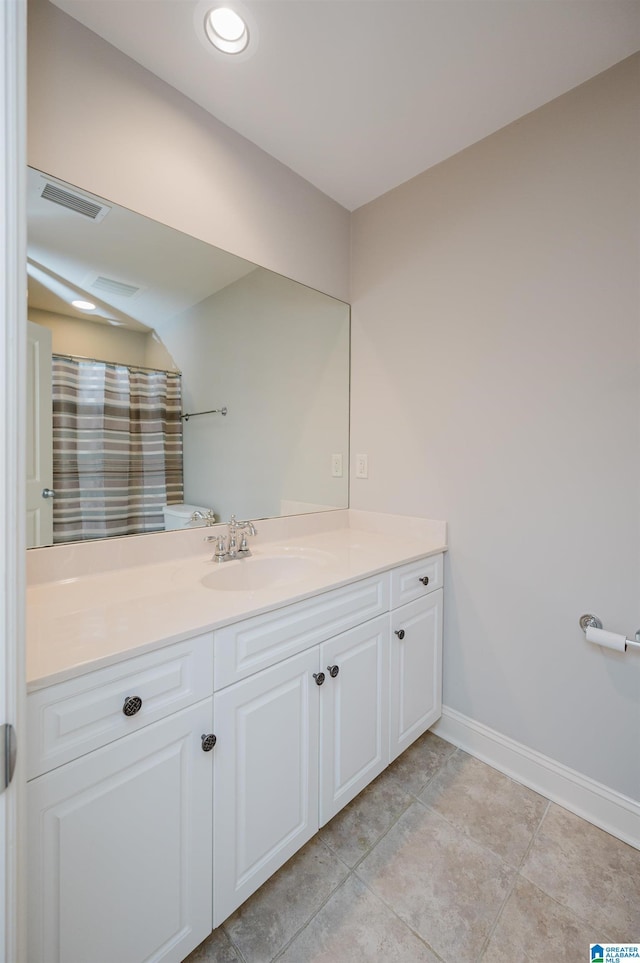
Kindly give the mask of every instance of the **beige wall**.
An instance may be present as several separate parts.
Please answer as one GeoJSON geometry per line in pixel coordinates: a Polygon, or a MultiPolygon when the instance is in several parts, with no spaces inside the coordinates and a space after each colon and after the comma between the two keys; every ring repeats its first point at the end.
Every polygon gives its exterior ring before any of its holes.
{"type": "Polygon", "coordinates": [[[129,330],[121,327],[110,326],[38,309],[28,308],[28,319],[47,328],[52,332],[52,353],[69,355],[134,366],[156,367],[165,370],[176,370],[177,366],[164,346],[155,334],[129,330]]]}
{"type": "Polygon", "coordinates": [[[276,160],[234,132],[45,0],[28,0],[28,162],[32,166],[296,280],[343,299],[349,299],[349,213],[276,160]]]}
{"type": "Polygon", "coordinates": [[[451,549],[446,571],[445,704],[621,792],[640,799],[640,657],[607,652],[587,643],[577,624],[582,612],[596,612],[609,630],[633,634],[640,625],[639,272],[640,56],[634,57],[359,210],[353,217],[353,314],[352,451],[369,453],[369,481],[352,480],[352,506],[448,519],[451,549]]]}

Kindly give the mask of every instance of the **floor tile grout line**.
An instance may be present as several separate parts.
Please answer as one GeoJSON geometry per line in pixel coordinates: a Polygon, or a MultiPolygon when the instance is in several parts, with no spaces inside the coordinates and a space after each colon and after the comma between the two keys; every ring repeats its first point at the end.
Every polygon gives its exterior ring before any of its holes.
{"type": "Polygon", "coordinates": [[[519,874],[526,861],[542,828],[544,822],[551,805],[551,800],[547,799],[547,804],[536,828],[532,836],[528,846],[518,866],[518,872],[519,874]]]}
{"type": "MultiPolygon", "coordinates": [[[[348,873],[332,891],[312,915],[296,932],[287,943],[269,963],[275,963],[288,949],[292,944],[307,928],[335,894],[346,884],[350,877],[355,877],[401,921],[403,925],[408,926],[379,896],[372,891],[356,872],[356,868],[369,856],[409,808],[418,800],[413,794],[407,791],[407,796],[412,797],[386,829],[357,861],[353,867],[349,866],[336,850],[331,847],[330,843],[321,838],[320,841],[341,863],[347,867],[348,873]]],[[[416,933],[422,943],[426,942],[416,933]]],[[[434,952],[431,947],[426,944],[431,952],[434,952]]],[[[408,927],[413,934],[412,928],[408,927]]]]}
{"type": "Polygon", "coordinates": [[[519,877],[519,873],[516,869],[514,873],[513,878],[505,896],[497,912],[494,920],[484,941],[478,957],[478,961],[482,961],[495,931],[498,925],[508,901],[513,893],[519,877]]]}
{"type": "MultiPolygon", "coordinates": [[[[443,813],[435,809],[419,798],[416,801],[427,811],[446,822],[449,827],[504,864],[506,868],[518,874],[525,856],[518,862],[510,862],[484,842],[475,837],[468,829],[453,822],[443,813]]],[[[531,841],[527,846],[526,852],[528,853],[531,843],[531,841]]],[[[537,827],[533,835],[537,834],[537,827]]]]}
{"type": "MultiPolygon", "coordinates": [[[[453,961],[442,958],[425,939],[358,873],[363,863],[375,851],[403,817],[417,803],[424,810],[443,820],[452,830],[468,839],[504,864],[505,868],[513,872],[513,877],[475,958],[476,963],[489,958],[486,953],[505,914],[505,909],[519,883],[531,886],[564,913],[569,913],[584,929],[597,929],[597,925],[547,890],[540,883],[527,878],[526,867],[536,842],[544,831],[553,802],[541,793],[536,793],[545,804],[522,856],[511,864],[488,845],[474,837],[465,824],[457,825],[451,821],[448,814],[439,811],[420,798],[432,783],[463,750],[451,744],[451,748],[441,760],[431,759],[438,764],[416,793],[407,788],[401,776],[388,772],[392,784],[401,792],[403,800],[398,810],[384,813],[391,820],[382,833],[369,845],[352,866],[318,833],[315,837],[322,846],[346,871],[345,875],[333,888],[281,948],[269,959],[268,963],[280,960],[336,895],[351,881],[356,880],[396,919],[402,928],[410,933],[438,960],[448,963],[453,961]]],[[[252,963],[251,953],[247,957],[224,928],[224,922],[222,927],[228,946],[236,955],[239,963],[252,963]]],[[[409,782],[417,774],[424,779],[428,766],[416,766],[407,768],[406,778],[409,782]]],[[[600,942],[604,942],[603,933],[595,933],[600,942]]],[[[516,784],[529,788],[511,777],[506,777],[516,784]]]]}
{"type": "MultiPolygon", "coordinates": [[[[518,874],[520,878],[544,895],[545,897],[553,902],[565,912],[571,913],[574,917],[582,922],[585,927],[594,927],[594,922],[588,920],[568,903],[565,903],[552,893],[543,888],[538,882],[531,879],[523,872],[526,859],[538,836],[541,830],[545,819],[553,805],[561,809],[565,808],[554,802],[549,800],[543,816],[531,842],[529,849],[519,868],[518,874]]],[[[577,816],[578,820],[584,818],[577,816]]],[[[571,810],[565,810],[567,813],[571,810]]]]}
{"type": "MultiPolygon", "coordinates": [[[[377,894],[368,886],[356,872],[356,868],[370,855],[402,817],[416,802],[426,809],[430,809],[420,799],[418,795],[407,788],[397,776],[389,771],[389,776],[400,789],[405,792],[409,800],[385,830],[352,867],[331,846],[320,834],[320,829],[315,837],[347,870],[347,874],[330,892],[309,918],[304,922],[280,950],[270,959],[269,963],[275,963],[311,923],[329,901],[351,876],[355,876],[371,893],[385,905],[401,923],[405,926],[441,961],[439,954],[377,894]]],[[[431,782],[454,756],[462,750],[450,744],[452,748],[440,762],[421,787],[418,793],[423,793],[431,782]]],[[[221,926],[234,951],[240,958],[240,963],[250,963],[225,928],[223,920],[221,926]]],[[[286,863],[278,871],[285,869],[286,863]]]]}
{"type": "MultiPolygon", "coordinates": [[[[519,868],[522,864],[522,860],[516,865],[509,862],[489,847],[472,836],[466,829],[456,825],[450,821],[441,813],[435,810],[418,797],[414,797],[414,802],[411,803],[371,848],[368,853],[363,856],[354,867],[353,872],[360,881],[405,925],[433,952],[436,952],[431,945],[426,942],[383,898],[380,894],[376,893],[358,873],[357,869],[361,864],[374,850],[393,827],[414,803],[418,803],[424,810],[443,820],[454,832],[459,833],[477,846],[497,859],[512,873],[513,877],[506,894],[497,912],[496,917],[482,946],[478,959],[481,960],[502,914],[504,908],[514,889],[519,876],[519,868]]],[[[547,805],[532,836],[532,841],[537,834],[548,808],[551,802],[547,801],[547,805]]],[[[442,958],[436,953],[438,960],[442,958]]],[[[531,841],[526,852],[528,853],[531,841]]]]}
{"type": "MultiPolygon", "coordinates": [[[[356,861],[350,868],[351,873],[368,857],[396,824],[399,820],[414,803],[416,800],[412,797],[409,801],[386,828],[382,833],[372,844],[356,861]]],[[[348,865],[345,860],[341,858],[336,850],[332,849],[330,843],[326,842],[324,843],[331,851],[335,855],[348,865]]]]}
{"type": "MultiPolygon", "coordinates": [[[[395,782],[407,795],[410,799],[385,830],[356,862],[352,868],[330,844],[320,836],[320,830],[317,835],[318,841],[348,870],[347,874],[327,896],[310,917],[301,926],[269,962],[273,963],[282,956],[298,936],[306,929],[336,892],[344,885],[351,875],[355,875],[355,869],[367,858],[407,811],[412,806],[417,802],[423,805],[418,796],[404,787],[399,779],[392,774],[389,775],[395,782]]],[[[427,780],[419,792],[423,792],[442,767],[458,750],[454,748],[427,780]]],[[[226,935],[234,950],[240,957],[241,963],[249,963],[240,949],[226,930],[223,922],[222,926],[226,935]]],[[[276,872],[281,872],[286,864],[276,872]]],[[[363,882],[358,875],[359,880],[363,882]]],[[[434,952],[430,946],[429,949],[434,952]]]]}
{"type": "MultiPolygon", "coordinates": [[[[392,779],[398,788],[399,788],[409,797],[409,801],[393,819],[383,832],[357,860],[350,868],[353,871],[368,857],[373,850],[387,835],[409,808],[416,802],[421,802],[419,796],[414,793],[403,785],[401,780],[396,777],[393,773],[386,770],[388,777],[392,779]]],[[[427,780],[420,790],[420,793],[424,792],[427,787],[445,764],[458,750],[454,747],[453,751],[447,755],[446,759],[438,767],[427,780]]],[[[324,845],[328,847],[332,853],[342,860],[347,866],[346,861],[341,857],[337,850],[332,848],[330,843],[323,839],[324,845]]]]}
{"type": "Polygon", "coordinates": [[[438,766],[426,780],[417,793],[414,792],[403,785],[402,780],[395,775],[392,771],[387,770],[389,775],[400,788],[415,799],[419,800],[419,795],[423,793],[448,762],[459,751],[457,747],[453,747],[452,752],[448,753],[444,760],[442,760],[438,766]]]}
{"type": "Polygon", "coordinates": [[[279,951],[271,959],[268,963],[275,963],[276,960],[280,959],[293,943],[310,925],[315,919],[321,911],[333,897],[347,882],[353,875],[353,870],[349,869],[347,874],[330,893],[314,912],[279,951]]]}
{"type": "Polygon", "coordinates": [[[233,940],[230,934],[226,930],[224,925],[225,921],[220,925],[226,937],[233,949],[236,954],[238,955],[240,963],[249,963],[246,957],[240,948],[233,940]]]}
{"type": "MultiPolygon", "coordinates": [[[[482,961],[507,904],[513,893],[519,879],[523,878],[520,871],[536,839],[548,810],[551,803],[546,797],[541,797],[546,799],[546,805],[537,825],[534,830],[524,853],[519,862],[511,867],[515,870],[513,878],[503,901],[497,913],[494,921],[484,942],[480,953],[478,957],[478,961],[482,961]]],[[[484,847],[492,851],[488,847],[484,847]]]]}
{"type": "Polygon", "coordinates": [[[418,933],[406,920],[402,918],[394,908],[378,893],[354,870],[353,874],[372,896],[384,905],[394,917],[426,947],[436,958],[443,963],[448,963],[444,959],[425,938],[418,933]]]}
{"type": "MultiPolygon", "coordinates": [[[[593,928],[596,924],[588,920],[575,910],[554,896],[542,889],[540,885],[530,880],[525,876],[519,873],[518,878],[522,880],[535,889],[547,899],[551,901],[561,910],[565,913],[569,913],[586,928],[593,928]]],[[[599,940],[599,942],[616,942],[607,940],[599,940]]]]}
{"type": "MultiPolygon", "coordinates": [[[[338,854],[331,850],[327,843],[316,833],[313,838],[320,844],[347,869],[347,874],[332,888],[327,896],[309,918],[304,922],[287,942],[269,961],[269,963],[274,963],[293,941],[309,924],[343,884],[344,884],[351,874],[352,870],[348,865],[338,854]]],[[[234,949],[241,956],[241,963],[251,963],[245,956],[225,928],[225,920],[221,925],[234,949]]],[[[275,871],[274,876],[284,870],[290,860],[287,860],[279,869],[275,871]]],[[[255,893],[246,898],[248,902],[255,894],[255,893]]],[[[260,886],[256,893],[262,888],[260,886]]]]}
{"type": "MultiPolygon", "coordinates": [[[[356,868],[369,856],[412,805],[417,802],[423,805],[417,796],[403,786],[400,780],[391,773],[389,775],[400,788],[406,793],[410,800],[393,821],[351,868],[343,858],[323,839],[319,839],[322,843],[349,871],[346,877],[336,886],[308,920],[300,927],[287,943],[272,959],[269,963],[275,963],[311,923],[329,901],[351,876],[355,876],[372,894],[386,906],[401,923],[405,926],[440,960],[442,959],[428,943],[403,920],[395,912],[383,899],[372,891],[356,872],[356,868]]],[[[456,746],[451,751],[423,785],[419,792],[423,792],[440,770],[458,751],[456,746]]]]}

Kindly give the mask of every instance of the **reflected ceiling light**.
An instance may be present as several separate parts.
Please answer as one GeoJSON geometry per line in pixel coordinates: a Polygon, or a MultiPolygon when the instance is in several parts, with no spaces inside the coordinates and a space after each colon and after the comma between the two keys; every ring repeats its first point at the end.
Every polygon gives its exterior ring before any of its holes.
{"type": "Polygon", "coordinates": [[[218,49],[225,53],[236,54],[242,52],[247,47],[249,40],[249,33],[247,25],[241,16],[230,7],[220,6],[210,10],[205,17],[205,30],[208,40],[218,49]]]}
{"type": "Polygon", "coordinates": [[[92,311],[96,309],[96,305],[94,303],[84,300],[73,300],[71,303],[72,306],[79,310],[84,311],[92,311]]]}

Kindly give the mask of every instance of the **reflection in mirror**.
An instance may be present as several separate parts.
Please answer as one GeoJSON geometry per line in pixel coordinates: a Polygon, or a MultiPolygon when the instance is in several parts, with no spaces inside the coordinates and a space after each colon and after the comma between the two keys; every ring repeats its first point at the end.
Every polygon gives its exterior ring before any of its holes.
{"type": "Polygon", "coordinates": [[[252,519],[348,507],[349,307],[342,302],[34,170],[28,170],[28,542],[30,546],[207,524],[212,515],[225,522],[231,514],[252,519]],[[77,299],[96,305],[88,310],[72,306],[77,299]]]}

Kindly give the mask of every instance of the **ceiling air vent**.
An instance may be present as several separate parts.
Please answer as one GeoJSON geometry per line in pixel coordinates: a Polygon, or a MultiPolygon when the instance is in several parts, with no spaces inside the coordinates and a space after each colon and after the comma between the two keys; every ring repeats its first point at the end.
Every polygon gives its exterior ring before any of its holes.
{"type": "Polygon", "coordinates": [[[89,286],[91,290],[126,298],[134,298],[142,289],[141,287],[126,283],[102,276],[98,276],[91,282],[89,286]]]}
{"type": "Polygon", "coordinates": [[[41,193],[42,198],[83,215],[97,222],[103,219],[110,210],[110,208],[80,194],[74,193],[51,182],[47,182],[41,193]]]}

